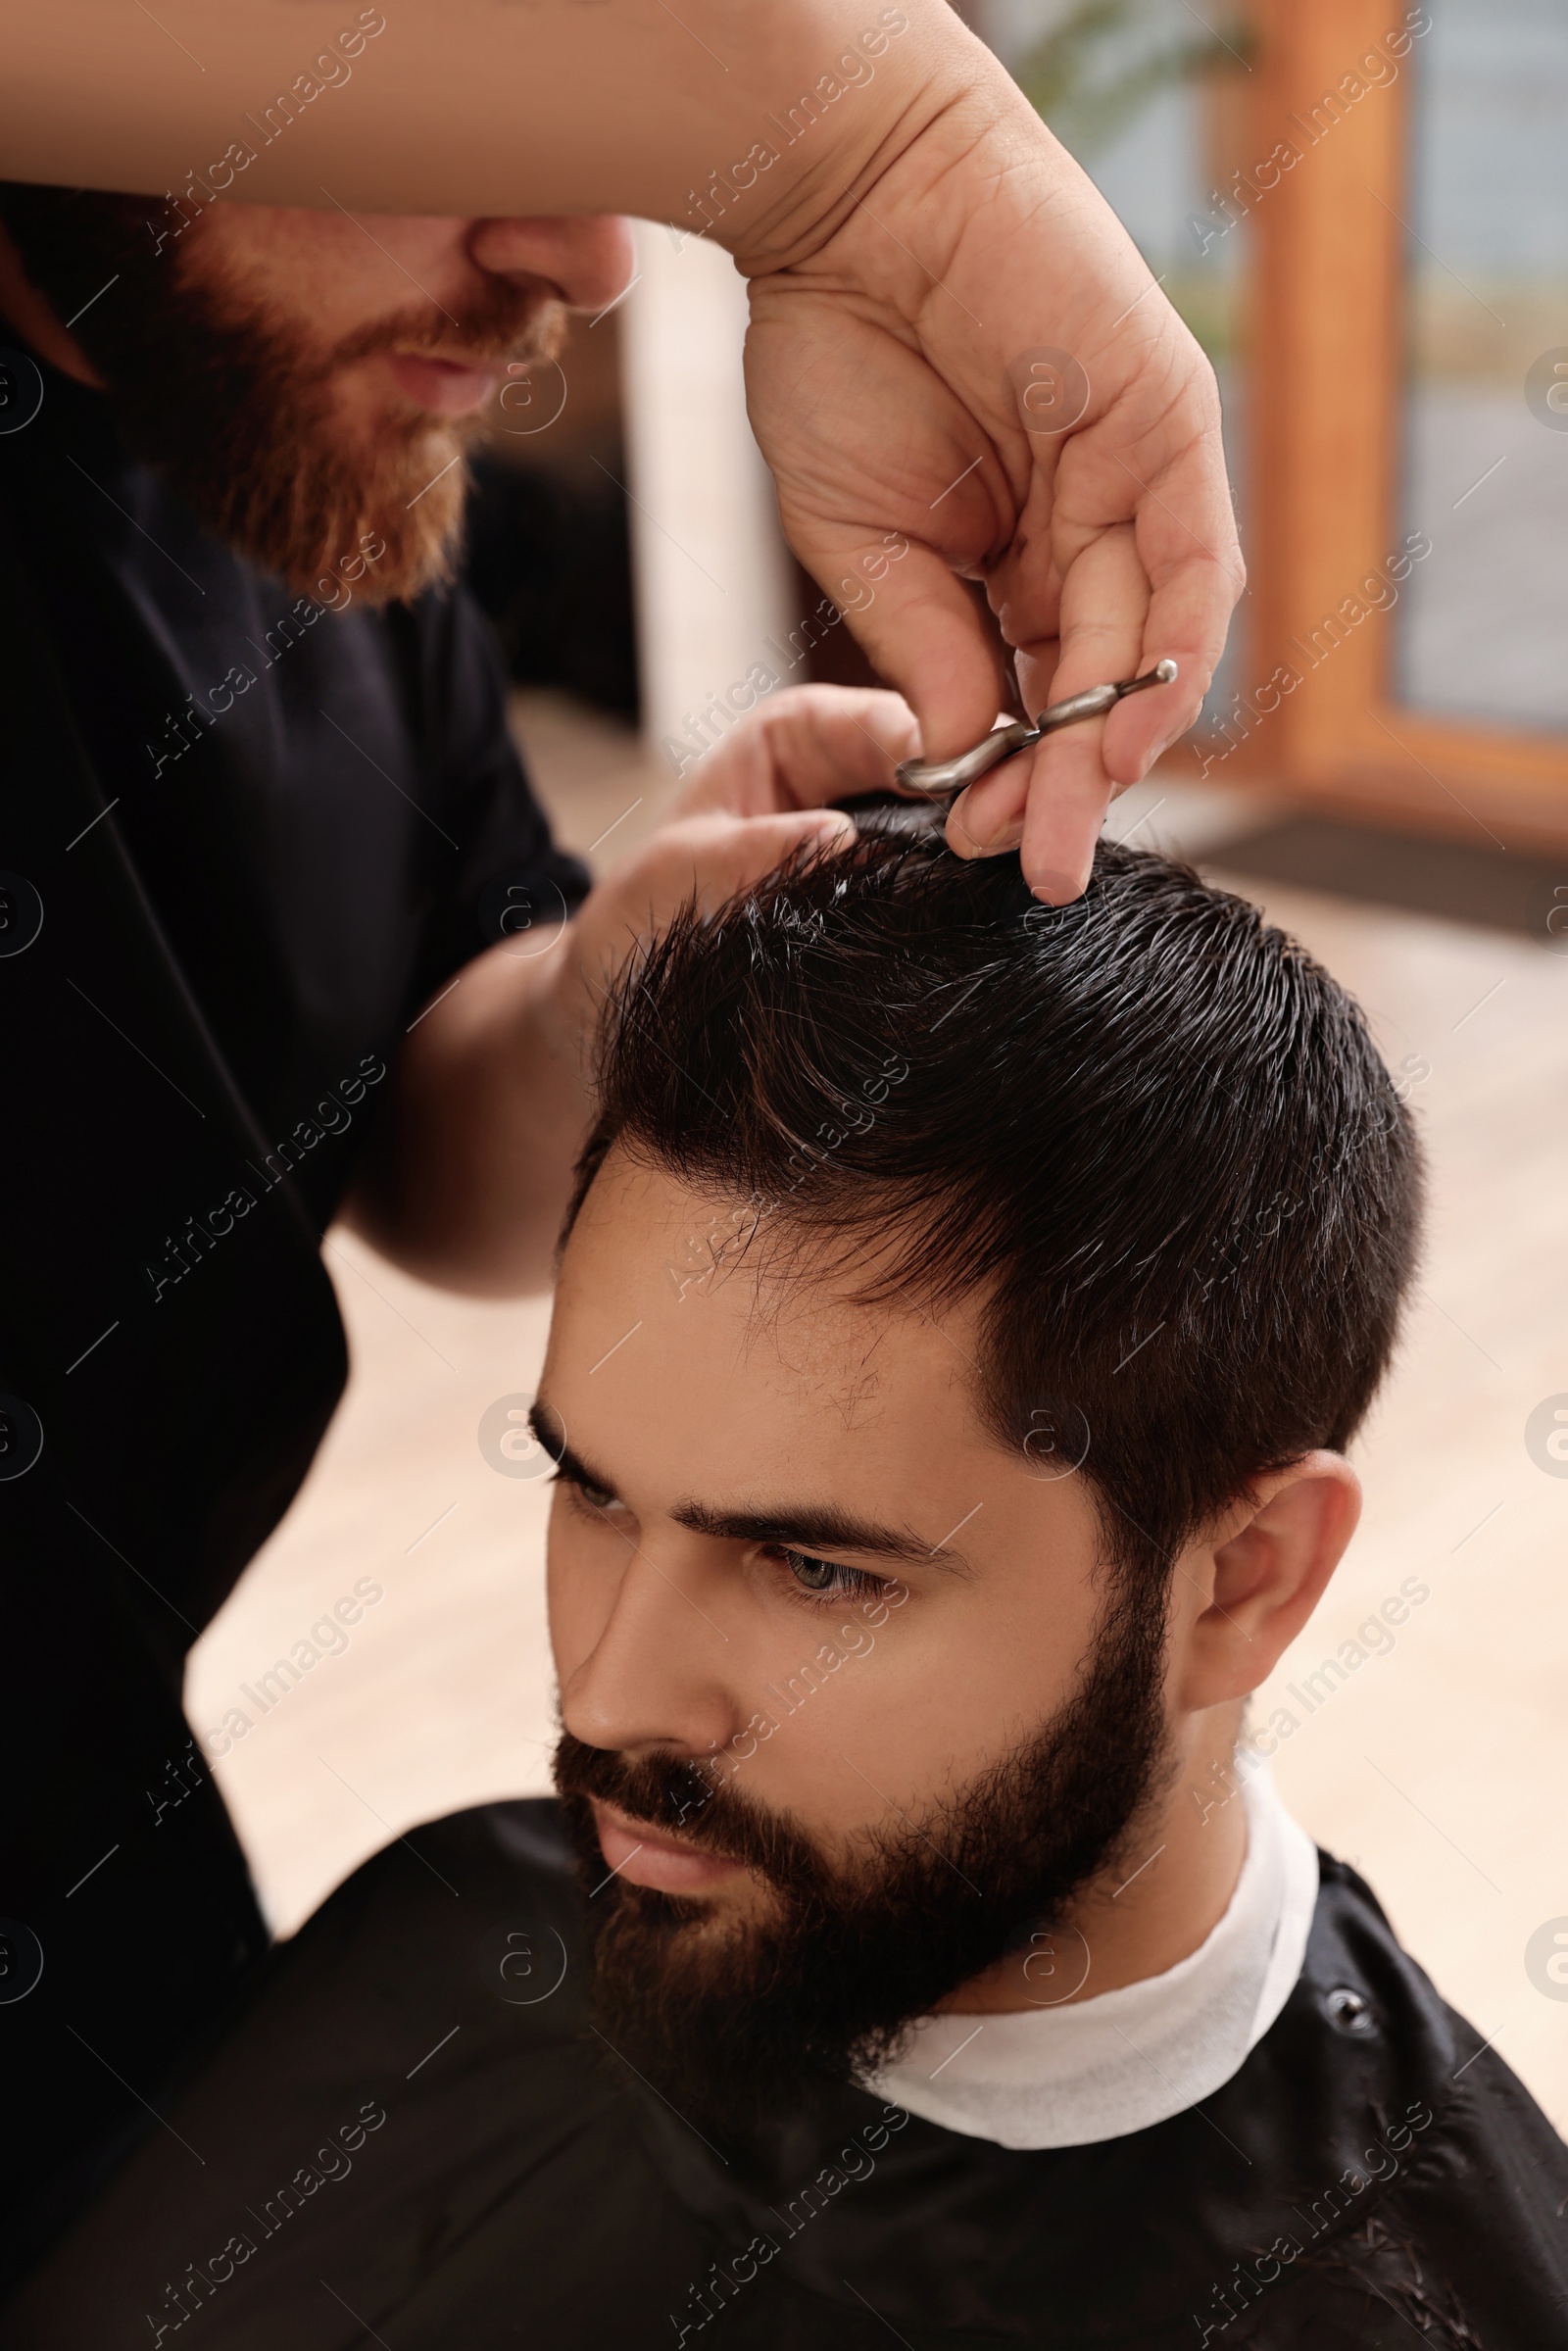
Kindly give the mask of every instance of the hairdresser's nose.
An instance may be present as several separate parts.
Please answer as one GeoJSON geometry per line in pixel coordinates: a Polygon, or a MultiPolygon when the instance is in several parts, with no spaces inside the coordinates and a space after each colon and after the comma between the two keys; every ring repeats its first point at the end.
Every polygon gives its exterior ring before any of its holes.
{"type": "Polygon", "coordinates": [[[675,1549],[659,1563],[640,1550],[630,1559],[594,1645],[569,1674],[563,1673],[562,1716],[565,1729],[588,1744],[632,1753],[657,1748],[700,1755],[724,1744],[747,1720],[747,1712],[724,1688],[718,1657],[725,1637],[691,1597],[687,1565],[675,1549]]]}
{"type": "Polygon", "coordinates": [[[552,284],[570,308],[600,310],[625,289],[633,272],[634,263],[630,221],[617,216],[578,217],[494,217],[478,220],[467,238],[470,257],[479,268],[499,276],[543,278],[552,284]]]}

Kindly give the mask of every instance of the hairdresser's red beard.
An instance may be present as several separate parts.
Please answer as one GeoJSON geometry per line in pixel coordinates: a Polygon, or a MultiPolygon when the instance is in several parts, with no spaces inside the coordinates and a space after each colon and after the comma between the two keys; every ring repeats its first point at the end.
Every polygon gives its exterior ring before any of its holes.
{"type": "Polygon", "coordinates": [[[280,575],[290,588],[331,603],[343,593],[333,575],[369,558],[356,593],[374,604],[407,599],[453,576],[468,474],[461,460],[473,424],[400,416],[372,436],[355,436],[335,428],[327,399],[312,416],[302,401],[284,420],[279,411],[245,434],[251,465],[230,465],[226,450],[214,451],[218,465],[165,464],[166,475],[213,532],[263,570],[280,575]]]}
{"type": "Polygon", "coordinates": [[[479,417],[449,418],[420,410],[393,381],[380,356],[392,351],[529,363],[552,357],[563,336],[564,308],[539,288],[496,280],[456,318],[426,300],[323,349],[313,347],[306,329],[196,266],[144,272],[136,306],[106,307],[86,347],[109,389],[117,424],[126,446],[153,465],[216,536],[297,591],[335,601],[342,593],[332,575],[368,541],[380,545],[355,591],[372,604],[407,599],[452,575],[468,478],[463,453],[480,428],[479,417]]]}

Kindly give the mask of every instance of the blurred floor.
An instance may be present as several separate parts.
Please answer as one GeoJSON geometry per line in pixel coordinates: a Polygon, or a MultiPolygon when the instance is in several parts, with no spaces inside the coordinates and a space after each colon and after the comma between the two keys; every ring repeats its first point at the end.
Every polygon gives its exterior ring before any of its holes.
{"type": "MultiPolygon", "coordinates": [[[[1255,1720],[1290,1715],[1275,1768],[1287,1798],[1315,1836],[1361,1867],[1437,1983],[1516,2068],[1561,2128],[1568,2124],[1568,1999],[1545,1995],[1525,1972],[1525,1947],[1538,1927],[1568,1915],[1568,1849],[1560,1791],[1568,1775],[1568,1716],[1559,1699],[1568,1641],[1568,1478],[1543,1473],[1524,1446],[1534,1407],[1568,1388],[1568,963],[1546,937],[1303,889],[1280,872],[1336,870],[1321,843],[1281,850],[1298,818],[1161,781],[1119,804],[1114,830],[1199,857],[1303,939],[1361,998],[1389,1061],[1408,1085],[1431,1151],[1435,1190],[1429,1253],[1399,1364],[1357,1453],[1368,1495],[1363,1527],[1321,1610],[1259,1700],[1255,1720]],[[1389,1649],[1348,1667],[1343,1645],[1408,1578],[1423,1590],[1389,1649]],[[1247,878],[1250,832],[1264,877],[1247,878]]],[[[541,1578],[545,1488],[493,1473],[475,1443],[480,1414],[500,1396],[530,1396],[547,1328],[544,1301],[499,1306],[444,1296],[407,1279],[338,1233],[327,1246],[354,1353],[353,1383],[302,1495],[192,1656],[186,1702],[194,1725],[211,1726],[363,1576],[382,1587],[342,1654],[323,1657],[217,1766],[273,1922],[288,1933],[335,1882],[392,1834],[463,1804],[547,1788],[553,1712],[541,1578]]],[[[518,729],[564,838],[606,858],[647,832],[671,785],[631,735],[547,696],[518,697],[518,729]]],[[[1482,917],[1540,897],[1476,866],[1472,902],[1482,917]]],[[[1463,873],[1449,865],[1435,904],[1466,909],[1463,873]]]]}

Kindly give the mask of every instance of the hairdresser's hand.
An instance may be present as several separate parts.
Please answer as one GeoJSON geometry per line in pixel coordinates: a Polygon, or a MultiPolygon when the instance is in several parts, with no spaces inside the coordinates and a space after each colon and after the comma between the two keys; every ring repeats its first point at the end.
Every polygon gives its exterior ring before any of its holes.
{"type": "Polygon", "coordinates": [[[591,893],[566,932],[568,952],[557,991],[575,1020],[585,1014],[580,985],[597,999],[620,962],[693,897],[706,910],[717,907],[801,849],[849,841],[856,835],[852,817],[823,806],[832,799],[893,787],[893,766],[918,747],[916,721],[902,698],[889,692],[815,685],[782,691],[739,722],[700,762],[671,806],[669,819],[645,843],[614,865],[591,893]]]}
{"type": "Polygon", "coordinates": [[[935,41],[915,8],[925,81],[913,135],[893,136],[813,243],[779,260],[736,238],[737,259],[753,279],[747,380],[755,429],[774,474],[789,541],[828,594],[837,597],[879,671],[907,695],[921,722],[926,758],[950,758],[982,739],[998,709],[998,642],[962,578],[980,579],[1017,669],[1026,710],[1174,656],[1179,682],[1124,701],[1107,718],[1065,730],[971,788],[950,817],[949,842],[962,856],[1019,846],[1037,894],[1059,903],[1083,890],[1105,805],[1195,720],[1244,578],[1224,471],[1214,375],[1106,205],[988,54],[959,31],[935,41]],[[1081,371],[1028,374],[1043,346],[1068,354],[1081,371]],[[1048,434],[1053,398],[1086,404],[1069,430],[1048,434]],[[888,532],[908,540],[908,554],[878,563],[888,532]]]}

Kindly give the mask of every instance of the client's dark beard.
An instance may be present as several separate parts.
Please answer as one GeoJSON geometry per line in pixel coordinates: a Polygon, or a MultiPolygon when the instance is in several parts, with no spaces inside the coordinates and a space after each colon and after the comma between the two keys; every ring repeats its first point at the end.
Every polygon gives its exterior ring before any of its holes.
{"type": "Polygon", "coordinates": [[[699,1768],[674,1759],[630,1761],[564,1734],[555,1754],[556,1781],[586,1883],[597,1889],[589,1906],[596,2023],[608,2040],[683,2111],[729,2134],[867,2074],[897,2049],[904,2027],[1045,1927],[1059,1923],[1071,1896],[1116,1860],[1163,1773],[1162,1604],[1122,1590],[1078,1691],[1031,1743],[1015,1750],[952,1799],[881,1830],[850,1869],[834,1869],[790,1816],[766,1812],[732,1779],[715,1786],[699,1768]],[[752,1867],[775,1897],[765,1922],[730,1932],[699,1903],[606,1878],[589,1797],[752,1867]]]}
{"type": "Polygon", "coordinates": [[[337,601],[342,591],[331,576],[370,536],[382,547],[357,578],[357,595],[375,604],[408,597],[451,575],[467,479],[457,459],[477,425],[416,414],[386,419],[363,442],[350,439],[333,407],[330,376],[341,365],[382,350],[462,349],[477,358],[549,357],[561,339],[562,307],[528,285],[494,278],[456,321],[426,300],[321,354],[309,354],[261,305],[199,271],[201,220],[188,229],[184,245],[155,258],[140,199],[7,183],[2,210],[30,280],[64,321],[98,292],[73,331],[108,389],[116,427],[126,448],[157,470],[216,536],[297,590],[337,601]]]}

